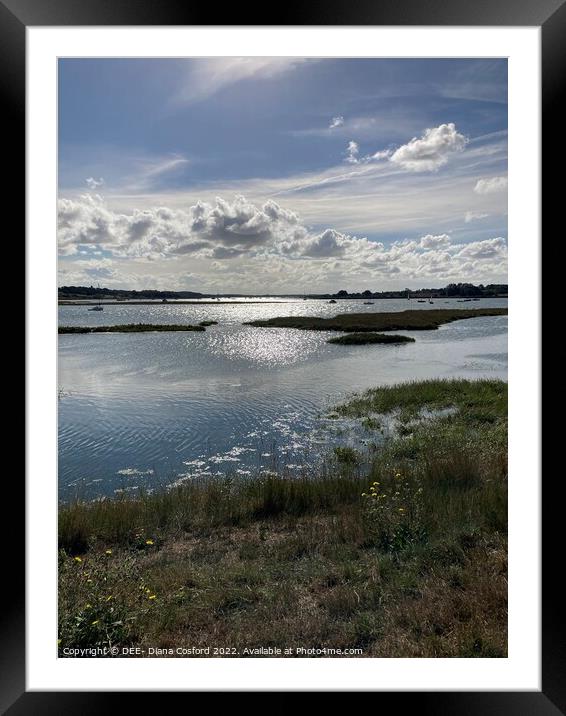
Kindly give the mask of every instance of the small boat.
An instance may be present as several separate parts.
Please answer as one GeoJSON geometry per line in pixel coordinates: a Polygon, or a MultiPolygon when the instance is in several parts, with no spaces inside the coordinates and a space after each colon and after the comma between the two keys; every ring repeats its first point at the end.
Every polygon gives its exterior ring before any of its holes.
{"type": "MultiPolygon", "coordinates": [[[[88,309],[90,311],[103,311],[103,307],[101,304],[100,300],[99,298],[98,304],[93,307],[88,309]]],[[[98,284],[97,288],[100,289],[100,287],[98,284]]]]}
{"type": "Polygon", "coordinates": [[[374,305],[373,302],[369,301],[366,302],[365,301],[363,305],[374,305]]]}
{"type": "Polygon", "coordinates": [[[417,302],[421,303],[425,303],[427,301],[424,299],[418,299],[417,302]]]}
{"type": "Polygon", "coordinates": [[[331,304],[335,304],[336,302],[336,300],[332,299],[327,303],[331,304]]]}

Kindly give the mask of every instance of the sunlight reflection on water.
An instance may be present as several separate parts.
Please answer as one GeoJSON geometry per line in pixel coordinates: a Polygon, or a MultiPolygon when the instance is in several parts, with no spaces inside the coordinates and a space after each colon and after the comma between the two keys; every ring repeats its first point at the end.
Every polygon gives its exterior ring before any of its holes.
{"type": "MultiPolygon", "coordinates": [[[[63,335],[59,336],[59,380],[62,396],[59,405],[59,469],[61,497],[69,496],[78,488],[85,497],[112,493],[117,490],[159,486],[198,474],[213,476],[230,472],[244,476],[263,470],[282,469],[291,474],[307,469],[331,443],[361,439],[350,425],[323,419],[327,411],[348,394],[376,385],[435,377],[507,377],[507,316],[480,318],[447,324],[436,331],[413,332],[417,342],[403,345],[337,346],[326,343],[329,333],[243,326],[244,321],[279,315],[328,315],[361,309],[360,302],[346,301],[337,306],[312,301],[274,304],[175,306],[109,306],[95,316],[84,307],[60,307],[60,325],[101,325],[126,322],[197,322],[208,318],[220,322],[203,333],[172,333],[63,335]]],[[[406,310],[408,301],[385,301],[387,310],[406,310]]],[[[464,305],[506,305],[505,299],[464,305]]],[[[365,310],[386,310],[377,302],[365,310]]]]}

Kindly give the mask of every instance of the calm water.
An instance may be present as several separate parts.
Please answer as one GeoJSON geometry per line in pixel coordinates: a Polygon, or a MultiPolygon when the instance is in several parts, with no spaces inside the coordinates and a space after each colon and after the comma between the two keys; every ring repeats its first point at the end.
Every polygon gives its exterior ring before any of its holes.
{"type": "MultiPolygon", "coordinates": [[[[195,475],[256,474],[259,469],[278,469],[293,474],[304,471],[333,442],[361,439],[348,424],[326,418],[334,405],[356,390],[402,381],[438,377],[507,377],[507,316],[479,318],[448,324],[435,331],[404,332],[415,337],[417,342],[403,345],[336,346],[325,343],[331,333],[246,327],[242,322],[280,315],[334,315],[347,312],[429,309],[430,305],[404,300],[378,300],[366,307],[362,301],[340,301],[336,306],[323,301],[298,301],[201,305],[107,305],[102,312],[89,312],[85,306],[60,306],[59,325],[107,325],[125,323],[195,323],[208,318],[220,322],[201,333],[59,335],[59,491],[63,499],[75,494],[90,498],[123,490],[149,489],[188,479],[195,475]]],[[[433,308],[507,306],[506,298],[466,303],[436,300],[433,308]]]]}

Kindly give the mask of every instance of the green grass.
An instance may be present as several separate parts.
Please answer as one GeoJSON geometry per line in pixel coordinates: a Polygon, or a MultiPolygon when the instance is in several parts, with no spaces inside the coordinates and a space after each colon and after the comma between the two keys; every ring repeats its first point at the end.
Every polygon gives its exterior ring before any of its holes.
{"type": "Polygon", "coordinates": [[[435,410],[451,407],[458,408],[458,422],[466,425],[484,421],[498,423],[507,415],[507,385],[501,381],[456,379],[454,380],[434,380],[402,383],[384,388],[371,389],[360,395],[353,397],[346,403],[335,408],[342,415],[352,417],[364,417],[371,413],[389,413],[395,410],[401,410],[405,414],[414,417],[424,408],[435,410]]]}
{"type": "Polygon", "coordinates": [[[380,449],[363,455],[350,447],[336,450],[316,477],[286,478],[281,476],[189,482],[172,490],[91,503],[75,502],[61,506],[59,517],[59,648],[102,645],[174,648],[181,645],[234,647],[302,646],[363,649],[363,656],[406,657],[506,657],[507,591],[507,385],[499,381],[426,381],[370,390],[337,408],[342,415],[360,418],[368,431],[380,429],[374,414],[395,413],[406,421],[404,435],[387,439],[380,449]],[[425,409],[432,411],[452,407],[451,415],[433,412],[428,420],[413,420],[425,409]]]}
{"type": "Polygon", "coordinates": [[[397,344],[411,342],[415,342],[414,338],[402,335],[390,334],[382,334],[369,332],[363,333],[349,333],[345,335],[329,339],[327,342],[332,344],[347,345],[382,344],[397,344]]]}
{"type": "Polygon", "coordinates": [[[353,332],[384,331],[397,330],[431,330],[452,321],[484,316],[507,315],[507,308],[479,308],[477,309],[455,309],[409,310],[398,312],[376,313],[357,313],[341,314],[331,318],[325,318],[308,316],[277,317],[264,320],[257,320],[244,324],[259,327],[272,327],[295,328],[305,330],[319,330],[353,332]]]}
{"type": "Polygon", "coordinates": [[[58,334],[65,334],[106,333],[117,332],[121,333],[128,332],[154,332],[193,331],[204,331],[205,327],[201,324],[197,325],[163,324],[148,324],[138,323],[136,324],[127,324],[107,326],[84,327],[68,326],[60,326],[58,330],[58,334]]]}

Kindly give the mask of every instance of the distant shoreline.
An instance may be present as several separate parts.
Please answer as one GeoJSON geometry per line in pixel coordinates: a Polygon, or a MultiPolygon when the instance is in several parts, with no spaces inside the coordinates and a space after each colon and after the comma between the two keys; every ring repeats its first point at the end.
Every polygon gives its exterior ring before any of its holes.
{"type": "MultiPolygon", "coordinates": [[[[282,304],[294,302],[302,302],[306,300],[327,301],[328,297],[309,297],[305,298],[287,297],[292,300],[190,300],[176,299],[166,300],[160,299],[138,300],[104,300],[92,299],[88,300],[82,299],[58,299],[58,306],[89,306],[99,304],[108,305],[217,305],[236,304],[240,305],[261,304],[282,304]]],[[[432,296],[436,300],[459,300],[470,299],[470,297],[462,296],[438,297],[432,296]]],[[[507,299],[508,295],[492,296],[474,297],[470,300],[489,300],[503,298],[507,299]]],[[[350,297],[334,297],[336,301],[351,300],[364,301],[368,298],[350,297]]],[[[371,300],[408,300],[397,297],[380,297],[371,300]]],[[[409,300],[418,300],[416,297],[409,300]]]]}
{"type": "Polygon", "coordinates": [[[287,303],[287,301],[260,301],[224,300],[220,301],[212,300],[170,300],[164,301],[159,299],[153,300],[137,300],[109,301],[95,299],[89,300],[72,300],[66,299],[58,301],[58,305],[87,306],[96,305],[100,303],[105,306],[110,305],[182,305],[190,304],[195,305],[246,304],[278,304],[287,303]]]}

